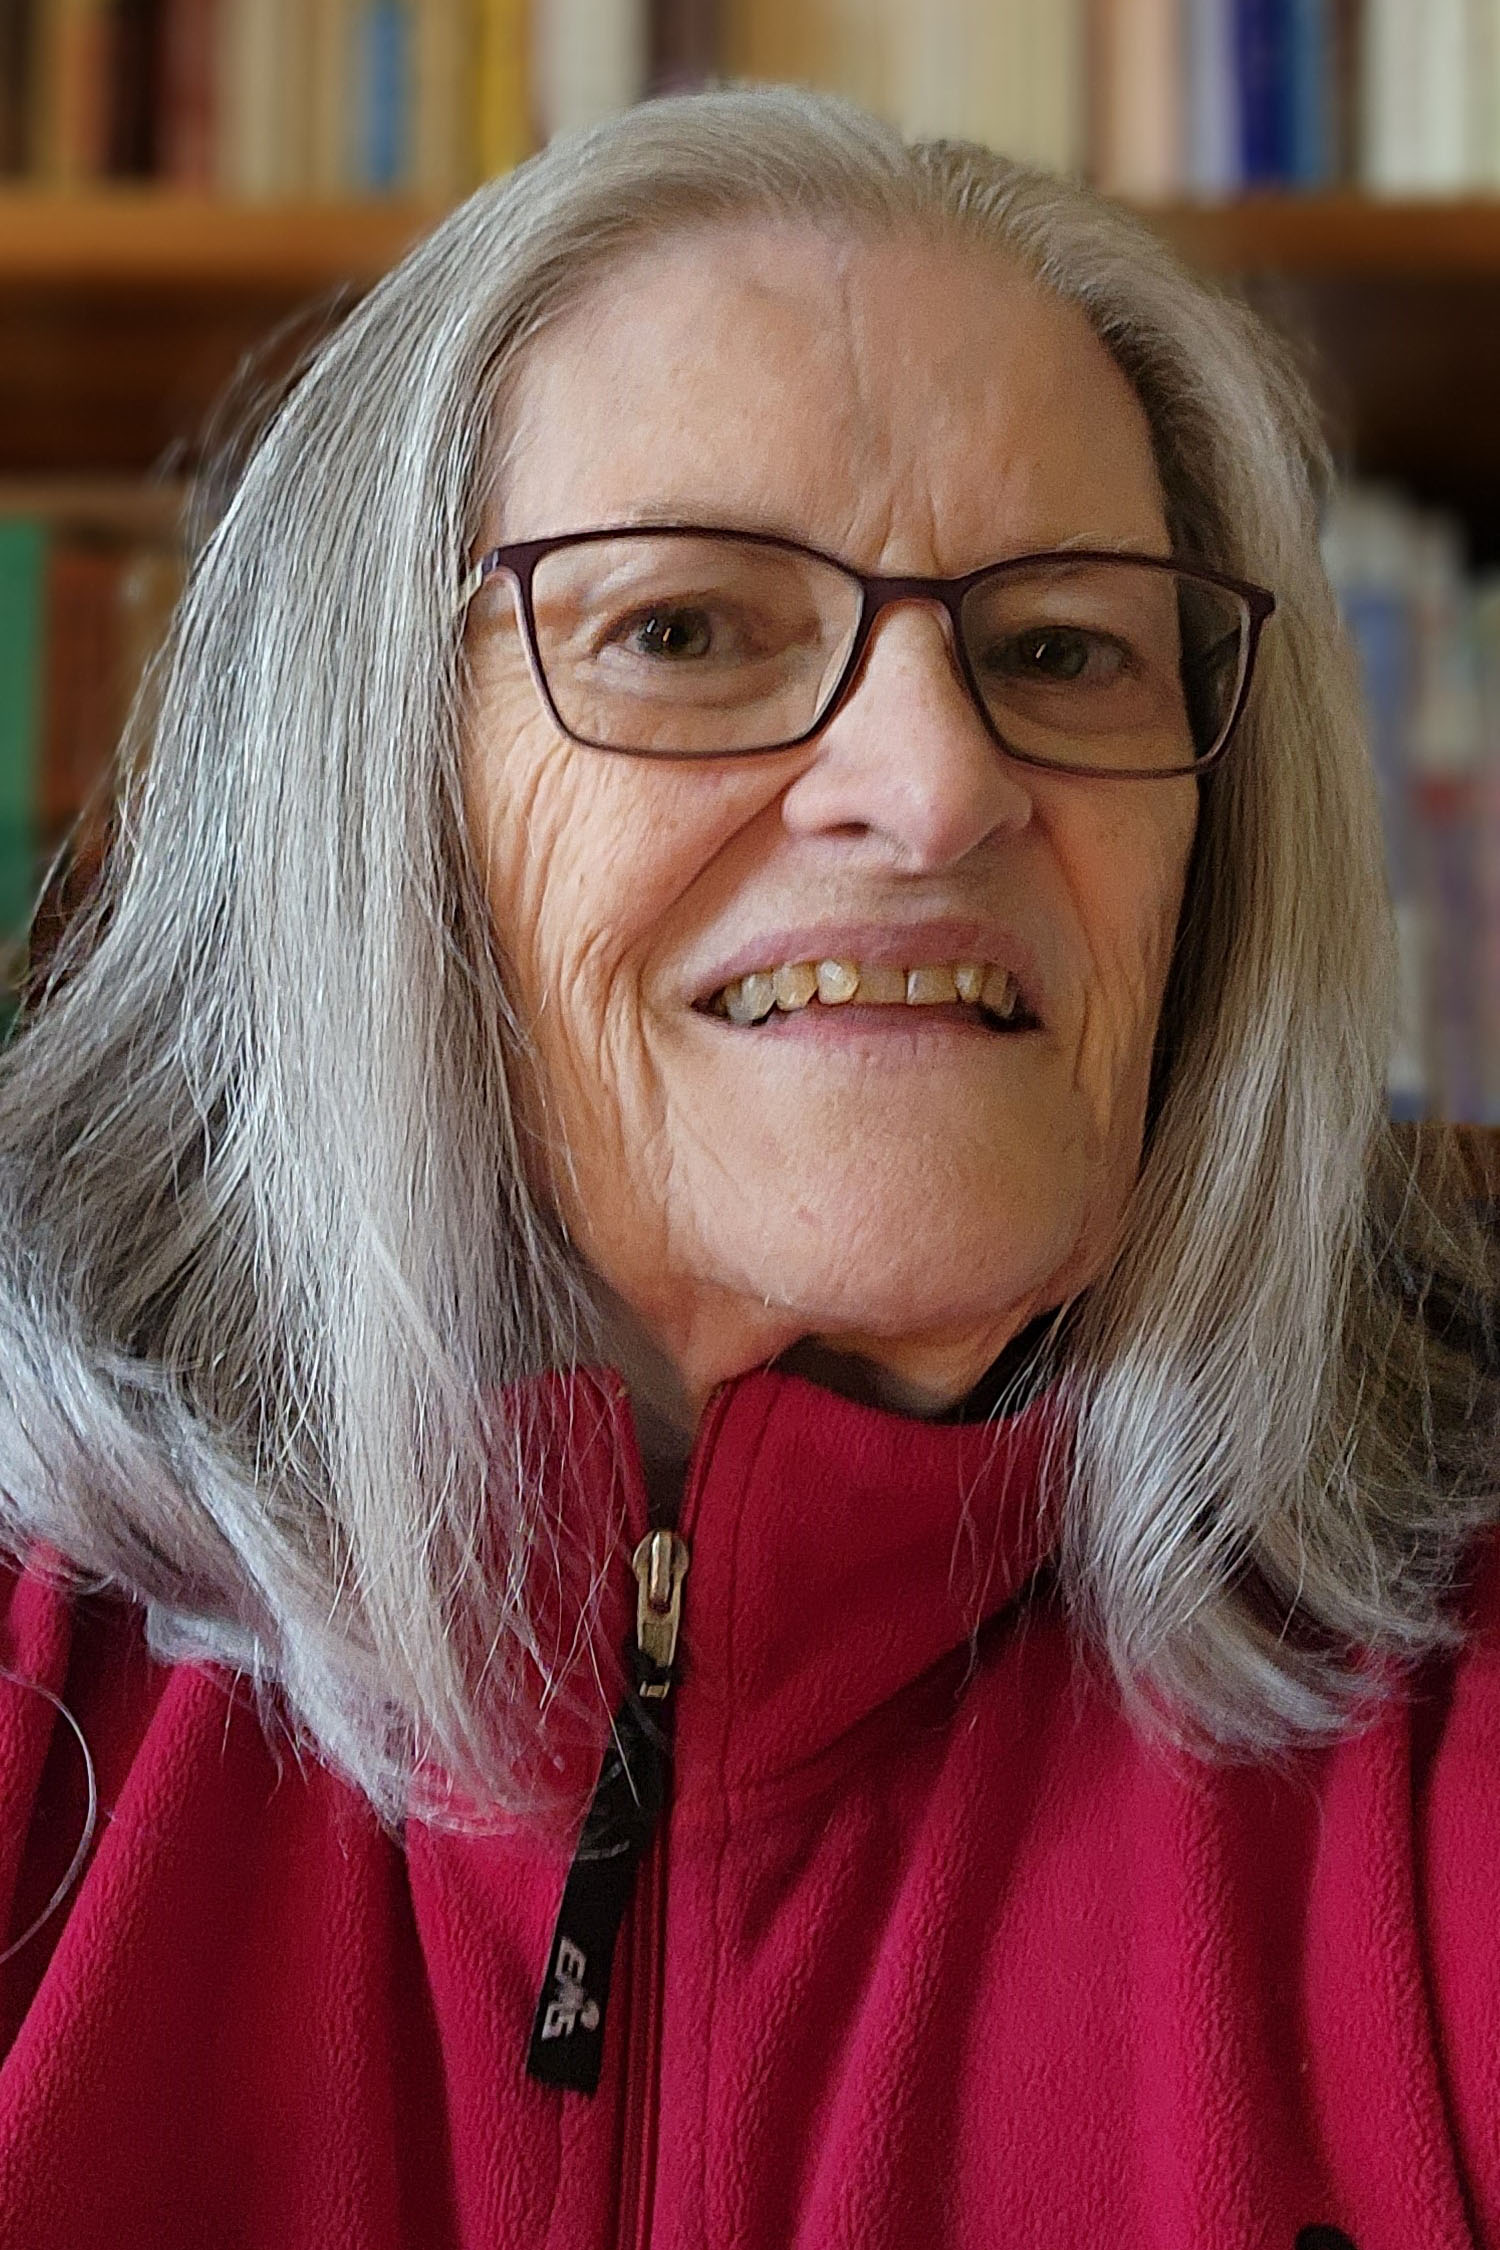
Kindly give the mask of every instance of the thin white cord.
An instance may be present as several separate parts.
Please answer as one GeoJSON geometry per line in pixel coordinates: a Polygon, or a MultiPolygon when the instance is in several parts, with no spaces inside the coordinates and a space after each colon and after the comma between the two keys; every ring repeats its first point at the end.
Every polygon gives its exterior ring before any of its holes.
{"type": "Polygon", "coordinates": [[[0,1680],[39,1694],[58,1712],[72,1730],[83,1754],[88,1790],[88,1804],[83,1834],[65,1873],[46,1905],[29,1926],[0,1953],[0,1966],[4,1965],[34,1937],[62,1903],[80,1871],[93,1838],[97,1817],[97,1784],[94,1763],[82,1730],[71,1712],[58,1696],[39,1683],[0,1667],[0,1680]]]}

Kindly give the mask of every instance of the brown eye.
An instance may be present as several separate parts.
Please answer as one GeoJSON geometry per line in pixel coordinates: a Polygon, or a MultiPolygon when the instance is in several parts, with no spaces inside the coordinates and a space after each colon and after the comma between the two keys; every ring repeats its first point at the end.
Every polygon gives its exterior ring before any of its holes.
{"type": "Polygon", "coordinates": [[[1065,684],[1080,680],[1088,674],[1092,663],[1095,676],[1109,676],[1117,667],[1119,654],[1098,636],[1074,629],[1046,628],[1015,636],[992,651],[988,667],[1003,678],[1065,684]]]}
{"type": "Polygon", "coordinates": [[[709,653],[712,637],[708,615],[701,609],[681,608],[654,611],[640,618],[632,627],[628,637],[628,644],[634,652],[648,657],[675,660],[704,656],[709,653]]]}

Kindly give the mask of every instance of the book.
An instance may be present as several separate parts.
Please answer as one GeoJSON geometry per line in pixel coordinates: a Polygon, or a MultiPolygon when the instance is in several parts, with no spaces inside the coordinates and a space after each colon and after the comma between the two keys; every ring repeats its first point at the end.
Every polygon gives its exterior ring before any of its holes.
{"type": "Polygon", "coordinates": [[[409,145],[409,186],[419,198],[439,208],[456,201],[474,184],[475,172],[471,102],[474,63],[472,14],[466,0],[425,0],[415,9],[411,35],[411,111],[409,145]]]}
{"type": "Polygon", "coordinates": [[[524,0],[475,0],[474,23],[475,52],[473,121],[475,168],[480,179],[508,171],[526,157],[535,145],[531,92],[531,12],[524,0]]]}
{"type": "Polygon", "coordinates": [[[34,13],[30,0],[0,0],[0,176],[24,173],[32,166],[32,107],[31,96],[34,13]]]}
{"type": "Polygon", "coordinates": [[[1184,0],[1182,17],[1183,185],[1190,194],[1202,200],[1220,200],[1239,190],[1243,181],[1235,44],[1235,0],[1184,0]]]}
{"type": "Polygon", "coordinates": [[[208,188],[215,180],[218,113],[217,63],[219,42],[218,0],[163,0],[156,52],[157,124],[154,138],[158,173],[181,187],[208,188]]]}
{"type": "Polygon", "coordinates": [[[351,183],[358,193],[387,193],[404,186],[407,167],[407,130],[412,92],[411,45],[412,19],[407,0],[355,0],[353,15],[353,85],[351,183]]]}
{"type": "Polygon", "coordinates": [[[33,519],[0,517],[0,990],[13,989],[19,980],[19,944],[31,909],[37,870],[35,801],[42,700],[44,593],[48,539],[43,523],[33,519]]]}
{"type": "Polygon", "coordinates": [[[1178,18],[1173,0],[1093,0],[1089,23],[1090,133],[1094,179],[1103,192],[1147,203],[1169,199],[1181,189],[1184,176],[1184,108],[1178,18]]]}
{"type": "Polygon", "coordinates": [[[308,194],[317,199],[335,200],[354,191],[355,177],[350,91],[355,75],[355,23],[352,0],[306,0],[303,35],[308,87],[306,107],[307,132],[306,177],[308,194]]]}
{"type": "Polygon", "coordinates": [[[649,0],[647,15],[647,91],[653,95],[686,91],[706,85],[719,68],[719,21],[714,0],[649,0]]]}
{"type": "Polygon", "coordinates": [[[288,12],[283,0],[219,0],[216,24],[214,182],[223,195],[247,201],[268,201],[286,190],[286,100],[289,81],[288,12]]]}
{"type": "Polygon", "coordinates": [[[645,0],[545,0],[532,17],[532,110],[538,137],[544,142],[555,134],[584,128],[642,98],[647,81],[647,29],[645,0]]]}
{"type": "Polygon", "coordinates": [[[1291,177],[1293,100],[1291,0],[1235,0],[1234,49],[1240,130],[1240,163],[1243,182],[1247,187],[1283,185],[1291,177]]]}
{"type": "Polygon", "coordinates": [[[109,0],[39,0],[31,51],[32,147],[35,171],[52,185],[69,186],[102,177],[108,165],[108,124],[109,0]]]}
{"type": "Polygon", "coordinates": [[[1335,57],[1332,0],[1285,0],[1287,86],[1284,103],[1287,183],[1309,192],[1329,185],[1335,177],[1335,115],[1332,73],[1335,57]]]}
{"type": "Polygon", "coordinates": [[[106,169],[113,176],[148,177],[157,169],[159,42],[162,21],[158,0],[113,0],[109,14],[106,56],[106,169]]]}

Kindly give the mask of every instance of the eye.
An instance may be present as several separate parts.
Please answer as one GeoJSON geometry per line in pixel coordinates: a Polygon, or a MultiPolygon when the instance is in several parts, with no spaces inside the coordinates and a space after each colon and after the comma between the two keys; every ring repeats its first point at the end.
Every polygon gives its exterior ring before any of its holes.
{"type": "Polygon", "coordinates": [[[629,624],[621,637],[629,651],[646,657],[674,660],[706,656],[711,650],[713,635],[710,613],[701,608],[681,607],[661,607],[637,616],[629,624]]]}
{"type": "Polygon", "coordinates": [[[1057,626],[1035,628],[994,645],[988,656],[988,669],[1006,678],[1067,685],[1087,678],[1091,684],[1102,684],[1118,676],[1124,656],[1118,645],[1101,635],[1083,629],[1057,626]]]}

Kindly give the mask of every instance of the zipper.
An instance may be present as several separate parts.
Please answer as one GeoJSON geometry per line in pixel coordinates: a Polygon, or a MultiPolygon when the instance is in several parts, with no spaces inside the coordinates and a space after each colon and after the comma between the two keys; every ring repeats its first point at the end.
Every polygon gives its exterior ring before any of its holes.
{"type": "Polygon", "coordinates": [[[691,1558],[687,1538],[732,1385],[716,1391],[704,1415],[680,1512],[681,1531],[660,1524],[648,1531],[631,1556],[638,1587],[635,1626],[628,1652],[631,1684],[618,1710],[561,1902],[526,2057],[527,2073],[542,2083],[592,2096],[602,2071],[604,2025],[616,1939],[628,1907],[630,1922],[618,2240],[630,2250],[649,2244],[655,2195],[663,1972],[667,1896],[664,1816],[668,1802],[673,1699],[680,1660],[683,1585],[691,1558]]]}
{"type": "MultiPolygon", "coordinates": [[[[668,1891],[669,1801],[641,1866],[631,1912],[630,1984],[622,2113],[622,2152],[617,2250],[650,2250],[656,2194],[664,1974],[668,1891]]],[[[707,1407],[678,1519],[683,1533],[694,1528],[698,1501],[728,1399],[728,1385],[715,1392],[707,1407]]],[[[678,1536],[659,1527],[637,1548],[633,1559],[638,1581],[637,1642],[652,1604],[647,1594],[655,1559],[657,1595],[662,1591],[662,1550],[654,1543],[678,1536]]],[[[680,1652],[680,1579],[679,1612],[672,1645],[673,1663],[680,1652]]]]}
{"type": "Polygon", "coordinates": [[[584,1824],[564,1886],[528,2048],[526,2071],[541,2083],[591,2096],[597,2089],[603,2062],[606,2014],[618,1933],[665,1803],[670,1749],[670,1691],[674,1683],[683,1585],[689,1558],[687,1543],[671,1530],[657,1529],[639,1543],[632,1560],[638,1583],[636,1626],[629,1652],[631,1683],[616,1713],[584,1824]]]}

